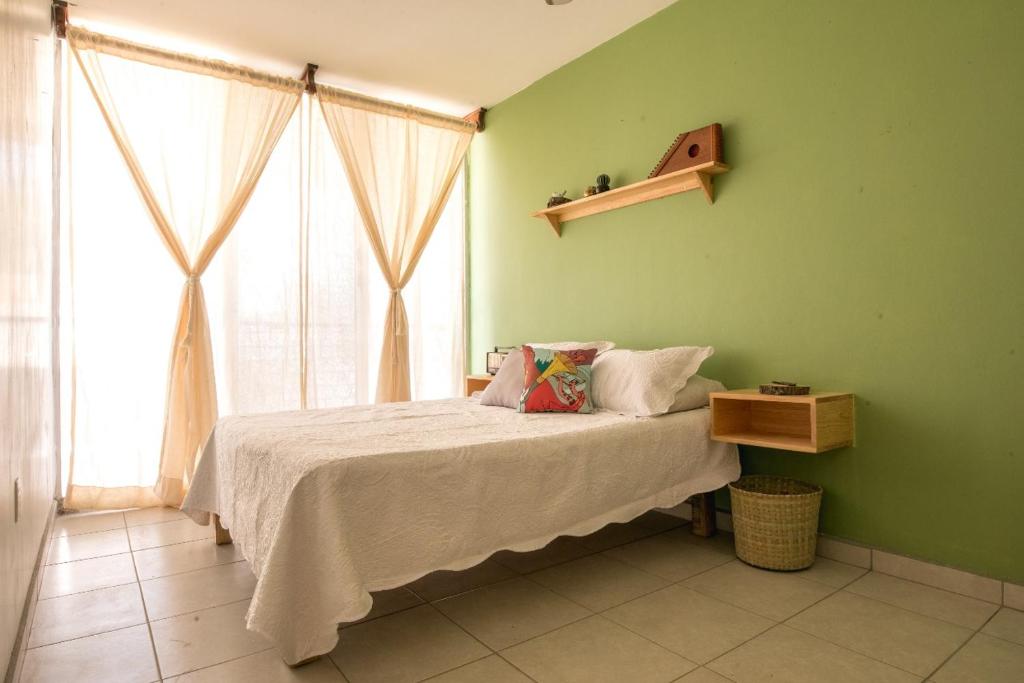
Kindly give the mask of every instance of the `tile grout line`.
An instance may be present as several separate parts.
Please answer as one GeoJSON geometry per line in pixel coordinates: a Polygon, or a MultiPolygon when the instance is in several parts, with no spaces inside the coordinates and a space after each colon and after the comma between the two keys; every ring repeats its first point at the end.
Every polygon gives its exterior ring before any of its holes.
{"type": "MultiPolygon", "coordinates": [[[[182,617],[208,610],[218,609],[243,602],[250,601],[252,597],[249,597],[214,606],[207,607],[150,621],[147,614],[147,625],[150,626],[150,633],[152,633],[151,624],[154,623],[182,617]]],[[[211,664],[175,674],[175,677],[180,676],[196,671],[209,668],[257,654],[273,649],[276,650],[276,646],[272,645],[268,647],[260,650],[219,662],[216,662],[211,664]]],[[[153,642],[155,647],[155,639],[153,642]]],[[[323,656],[327,656],[326,652],[323,656]]]]}
{"type": "MultiPolygon", "coordinates": [[[[627,626],[605,616],[605,613],[620,606],[674,586],[680,585],[684,582],[708,572],[710,572],[734,561],[737,558],[733,557],[725,560],[721,563],[669,584],[653,590],[602,610],[592,612],[592,616],[598,616],[604,619],[610,623],[614,624],[635,635],[672,654],[681,658],[685,661],[695,663],[698,668],[705,665],[693,661],[687,658],[683,655],[668,648],[642,634],[635,631],[627,626]]],[[[761,618],[767,619],[768,621],[773,622],[771,626],[739,644],[736,647],[752,640],[779,623],[774,620],[755,613],[743,608],[724,601],[714,596],[707,595],[687,586],[680,586],[685,589],[691,590],[711,599],[761,618]]],[[[591,611],[589,608],[581,604],[569,597],[561,594],[553,589],[549,588],[530,578],[530,575],[524,574],[521,578],[526,578],[535,584],[577,605],[586,610],[591,611]]],[[[619,560],[616,558],[607,558],[621,563],[630,568],[641,572],[662,580],[671,581],[662,576],[650,573],[623,560],[619,560]]],[[[524,643],[534,639],[548,634],[583,620],[576,620],[558,628],[522,641],[524,643]]],[[[672,531],[682,527],[675,527],[655,535],[672,531]]],[[[622,545],[629,545],[646,539],[639,539],[636,541],[632,541],[622,545]]],[[[700,547],[700,542],[693,547],[700,547]]],[[[522,643],[518,643],[510,647],[517,646],[522,643]]],[[[655,537],[651,535],[649,538],[655,537]]],[[[544,571],[543,569],[536,571],[544,571]]],[[[725,557],[724,553],[721,554],[725,557]]]]}
{"type": "Polygon", "coordinates": [[[694,670],[704,665],[653,640],[646,636],[635,631],[627,626],[616,621],[607,616],[603,613],[597,613],[595,616],[615,626],[622,628],[626,631],[648,642],[662,650],[681,659],[686,662],[695,664],[695,668],[690,671],[686,672],[683,676],[687,675],[694,670]]]}
{"type": "Polygon", "coordinates": [[[110,634],[135,628],[145,625],[145,621],[137,624],[132,624],[88,634],[73,637],[51,643],[40,645],[30,648],[26,648],[26,652],[32,650],[38,650],[54,646],[86,639],[97,636],[110,634]]]}
{"type": "Polygon", "coordinates": [[[213,569],[219,567],[223,567],[246,562],[244,558],[237,560],[233,560],[229,562],[225,562],[179,571],[172,572],[167,574],[163,574],[145,579],[140,578],[140,582],[145,582],[154,581],[167,578],[180,576],[200,571],[213,569]]]}
{"type": "MultiPolygon", "coordinates": [[[[101,586],[84,590],[80,590],[72,592],[37,599],[37,604],[48,601],[72,596],[83,595],[94,592],[131,585],[137,581],[133,579],[107,586],[101,586]]],[[[54,566],[58,565],[50,565],[54,566]]]]}
{"type": "MultiPolygon", "coordinates": [[[[668,588],[677,586],[686,590],[690,590],[702,596],[768,621],[771,622],[771,625],[739,643],[720,655],[704,663],[697,662],[654,641],[648,637],[635,631],[627,625],[618,622],[605,615],[605,613],[630,602],[620,604],[598,613],[598,615],[634,634],[686,660],[696,664],[697,668],[706,667],[707,664],[741,646],[762,635],[782,623],[775,620],[753,612],[742,607],[723,601],[716,597],[702,593],[682,584],[686,581],[699,575],[713,570],[724,565],[717,566],[700,572],[663,588],[658,590],[664,590],[668,588]]],[[[646,597],[649,593],[639,597],[646,597]]]]}
{"type": "Polygon", "coordinates": [[[1015,646],[1015,647],[1024,649],[1024,643],[1012,640],[1005,637],[988,632],[978,630],[974,635],[983,635],[989,638],[992,638],[1011,645],[1015,646]]]}
{"type": "Polygon", "coordinates": [[[130,535],[128,535],[126,527],[126,534],[128,536],[129,552],[136,578],[136,583],[141,601],[146,622],[146,626],[150,641],[151,647],[158,676],[158,680],[163,681],[163,677],[162,670],[153,634],[152,625],[149,616],[144,593],[142,588],[134,555],[134,550],[132,546],[130,535]]]}
{"type": "MultiPolygon", "coordinates": [[[[37,599],[38,602],[76,595],[80,595],[101,590],[129,585],[133,583],[151,581],[190,573],[238,563],[247,561],[243,558],[235,560],[179,571],[172,572],[144,579],[136,573],[136,578],[120,583],[71,592],[37,599]]],[[[134,551],[127,552],[69,561],[51,565],[44,565],[44,567],[55,567],[79,562],[116,557],[123,555],[132,555],[134,551]]],[[[204,542],[208,539],[200,539],[196,541],[189,541],[177,544],[170,544],[166,546],[160,546],[139,550],[143,552],[190,543],[199,543],[204,542]]]]}
{"type": "MultiPolygon", "coordinates": [[[[905,581],[929,588],[949,593],[964,598],[1000,607],[1006,606],[1003,602],[995,602],[957,591],[926,583],[900,575],[890,573],[875,569],[869,570],[871,572],[905,581]]],[[[959,570],[954,569],[954,571],[963,571],[959,570]]],[[[942,565],[933,565],[940,567],[942,565]]],[[[1002,585],[1006,582],[1000,582],[1002,585]]],[[[983,578],[991,578],[989,577],[980,577],[983,578]]],[[[997,581],[997,579],[990,579],[997,581]]]]}
{"type": "MultiPolygon", "coordinates": [[[[513,663],[507,660],[499,651],[492,648],[477,637],[433,604],[428,602],[427,604],[437,613],[471,638],[479,643],[490,652],[490,654],[462,665],[464,666],[483,659],[492,655],[496,655],[501,659],[535,683],[537,681],[513,663]]],[[[462,666],[447,670],[450,671],[460,668],[462,666]]]]}
{"type": "MultiPolygon", "coordinates": [[[[541,587],[552,592],[561,597],[572,602],[577,605],[592,612],[593,614],[598,615],[616,608],[638,599],[645,597],[670,587],[675,584],[670,584],[663,586],[638,594],[623,601],[602,609],[595,610],[560,592],[554,588],[549,587],[536,581],[531,579],[532,582],[541,587]]],[[[667,580],[662,577],[654,577],[663,580],[667,580]]],[[[530,578],[525,576],[523,578],[530,578]]]]}
{"type": "MultiPolygon", "coordinates": [[[[768,631],[778,626],[784,626],[791,629],[812,637],[820,641],[874,661],[878,662],[886,666],[909,673],[915,676],[920,675],[895,665],[878,659],[871,655],[853,650],[847,647],[818,636],[814,634],[808,633],[797,627],[791,625],[786,622],[841,592],[865,598],[900,610],[921,617],[964,628],[971,629],[965,626],[927,615],[896,605],[864,595],[847,590],[851,585],[873,571],[862,567],[856,567],[865,571],[862,574],[841,586],[835,586],[809,577],[799,576],[795,577],[807,582],[830,589],[829,593],[823,596],[806,607],[780,621],[771,618],[767,618],[773,624],[764,630],[745,640],[741,643],[705,663],[697,663],[698,668],[713,662],[745,644],[759,637],[768,631]]],[[[646,640],[651,643],[676,655],[682,657],[680,654],[668,649],[656,642],[651,640],[642,634],[637,633],[628,627],[608,618],[603,614],[621,605],[646,596],[668,587],[678,585],[688,590],[692,590],[712,599],[721,601],[722,603],[749,613],[762,618],[766,618],[762,615],[751,611],[743,607],[721,600],[715,596],[703,592],[696,588],[684,585],[685,582],[703,574],[713,571],[735,560],[737,558],[732,558],[723,563],[694,574],[672,583],[667,586],[637,596],[617,605],[595,612],[595,615],[601,616],[607,620],[646,640]]],[[[589,609],[567,596],[563,595],[557,591],[541,584],[535,580],[531,578],[531,574],[550,568],[549,566],[528,574],[523,574],[522,577],[543,588],[549,590],[558,595],[586,609],[589,609]]],[[[977,600],[986,604],[994,604],[988,602],[960,594],[953,591],[949,591],[924,584],[919,584],[937,590],[942,590],[957,596],[977,600]]],[[[649,574],[642,569],[622,560],[616,560],[630,567],[649,574]]],[[[554,631],[550,631],[546,633],[538,635],[524,641],[524,643],[552,632],[554,631]]],[[[957,648],[957,651],[972,639],[969,638],[957,648]]],[[[971,637],[981,632],[979,628],[973,632],[971,637]]],[[[986,623],[993,618],[998,611],[998,609],[989,618],[986,623]]],[[[625,545],[645,539],[639,539],[621,545],[625,545]]],[[[566,563],[557,563],[551,566],[558,566],[566,563]]],[[[557,629],[564,628],[572,624],[567,624],[557,629]]],[[[849,564],[834,560],[830,560],[842,564],[849,564]]],[[[600,551],[594,554],[601,554],[606,551],[600,551]]],[[[663,579],[665,578],[657,575],[651,575],[663,579]]],[[[582,557],[574,559],[584,559],[582,557]]],[[[848,566],[855,567],[855,565],[849,565],[848,566]]],[[[950,655],[951,658],[955,652],[950,655]]],[[[574,561],[573,559],[566,562],[574,561]]]]}
{"type": "MultiPolygon", "coordinates": [[[[848,586],[852,584],[837,590],[837,592],[842,592],[860,597],[898,609],[915,615],[947,624],[974,631],[974,627],[951,621],[942,618],[929,615],[914,610],[876,597],[863,594],[848,590],[848,586]]],[[[985,621],[983,627],[993,617],[999,612],[1000,606],[983,601],[987,605],[991,605],[997,608],[985,621]]],[[[961,597],[968,597],[951,591],[945,591],[961,597]]]]}
{"type": "Polygon", "coordinates": [[[511,661],[499,651],[494,653],[498,658],[506,663],[514,669],[519,672],[524,676],[530,681],[534,683],[538,683],[537,679],[531,676],[517,665],[511,661]]]}
{"type": "MultiPolygon", "coordinates": [[[[471,665],[481,661],[497,654],[492,651],[488,654],[465,663],[445,670],[438,673],[429,675],[425,678],[420,678],[416,679],[416,683],[426,683],[439,677],[471,665]]],[[[335,664],[336,668],[338,666],[336,662],[335,664]]]]}
{"type": "MultiPolygon", "coordinates": [[[[429,605],[436,613],[440,615],[461,631],[477,642],[487,650],[489,654],[483,656],[461,665],[444,671],[421,680],[426,681],[436,677],[482,660],[494,655],[500,656],[498,658],[504,659],[499,653],[474,635],[430,602],[423,603],[429,605]]],[[[536,683],[533,678],[527,675],[527,678],[536,683]]],[[[518,670],[518,667],[508,662],[512,666],[518,670]]],[[[525,675],[525,672],[520,672],[525,675]]]]}
{"type": "Polygon", "coordinates": [[[189,674],[210,669],[219,666],[233,662],[252,656],[264,653],[271,650],[276,650],[275,646],[271,645],[271,646],[258,651],[238,656],[219,662],[187,670],[177,674],[173,677],[176,678],[189,674]]]}
{"type": "Polygon", "coordinates": [[[243,602],[247,601],[251,601],[252,597],[249,597],[231,601],[221,604],[189,611],[165,617],[161,617],[157,619],[153,619],[150,623],[155,623],[190,615],[209,610],[218,609],[243,602]]]}
{"type": "MultiPolygon", "coordinates": [[[[813,633],[806,631],[798,626],[792,625],[788,622],[815,606],[839,593],[844,592],[895,608],[922,618],[932,619],[946,624],[950,623],[921,614],[895,605],[847,591],[843,588],[835,591],[789,617],[779,624],[808,636],[842,649],[867,658],[887,666],[921,678],[922,681],[927,679],[927,676],[923,677],[918,673],[897,665],[880,659],[871,654],[856,650],[813,633]]],[[[962,628],[970,629],[961,625],[951,624],[962,628]]]]}
{"type": "MultiPolygon", "coordinates": [[[[786,627],[804,634],[805,632],[788,625],[786,622],[809,609],[838,593],[843,588],[836,588],[822,584],[818,584],[834,589],[829,593],[811,604],[783,620],[779,621],[756,613],[728,602],[721,600],[724,603],[732,606],[773,622],[773,625],[730,649],[726,651],[705,663],[701,664],[700,666],[708,667],[708,665],[724,657],[735,650],[745,645],[753,640],[762,636],[769,631],[780,626],[786,627]]],[[[840,648],[861,656],[867,656],[852,650],[818,637],[811,634],[805,634],[810,635],[818,640],[840,648]]],[[[707,594],[695,589],[691,589],[707,597],[719,599],[707,594]]],[[[871,657],[867,657],[875,661],[880,661],[871,657]]],[[[716,673],[720,673],[712,669],[710,669],[716,673]]],[[[880,663],[891,666],[884,662],[880,663]]],[[[804,577],[796,577],[800,579],[804,577]]],[[[710,569],[706,571],[711,571],[710,569]]]]}
{"type": "MultiPolygon", "coordinates": [[[[93,532],[71,536],[55,537],[51,535],[50,542],[62,538],[77,538],[94,534],[103,533],[108,533],[112,531],[125,531],[129,546],[129,552],[135,552],[131,545],[131,537],[127,530],[131,529],[154,525],[141,525],[134,527],[127,527],[107,530],[102,532],[93,532]]],[[[87,560],[98,559],[124,554],[126,552],[117,552],[113,553],[107,553],[99,555],[68,560],[61,562],[50,563],[43,566],[54,566],[87,560]]],[[[174,542],[143,548],[139,548],[137,552],[142,552],[159,548],[181,545],[192,542],[200,542],[210,540],[206,538],[200,538],[174,542]]]]}
{"type": "MultiPolygon", "coordinates": [[[[510,646],[504,649],[509,649],[530,641],[544,636],[584,620],[593,616],[600,616],[610,623],[617,625],[660,648],[665,650],[677,656],[681,657],[683,656],[646,637],[641,634],[633,632],[631,629],[603,616],[603,612],[605,612],[637,599],[647,596],[651,594],[675,585],[674,583],[670,583],[652,590],[633,597],[621,603],[616,604],[602,610],[595,611],[570,597],[552,588],[540,583],[532,578],[532,575],[554,567],[561,566],[568,563],[599,555],[603,555],[603,551],[597,551],[592,554],[573,559],[563,563],[559,563],[536,570],[527,574],[520,574],[515,577],[511,577],[497,581],[491,584],[487,584],[465,591],[445,597],[435,601],[425,601],[425,604],[430,604],[433,606],[435,602],[439,602],[443,600],[472,592],[476,590],[501,583],[505,581],[510,581],[516,578],[521,578],[525,579],[541,589],[546,590],[578,606],[590,613],[586,616],[532,637],[510,646]]],[[[669,581],[663,577],[659,576],[646,571],[621,560],[614,558],[608,557],[609,560],[619,563],[632,570],[638,571],[644,574],[664,581],[669,581]]],[[[506,659],[501,653],[501,651],[497,651],[491,650],[511,665],[516,668],[514,664],[506,659]]],[[[630,541],[621,545],[627,545],[645,539],[637,539],[634,541],[630,541]]],[[[459,625],[449,617],[449,620],[459,625]]],[[[715,567],[705,570],[709,571],[715,567]]],[[[651,535],[644,538],[651,538],[651,535]]],[[[381,615],[385,617],[390,615],[381,615]]],[[[723,565],[715,565],[718,567],[723,565]]],[[[466,631],[471,636],[473,635],[466,631]]],[[[444,613],[438,609],[439,612],[444,613]]],[[[727,560],[724,564],[730,560],[727,560]]]]}
{"type": "Polygon", "coordinates": [[[990,623],[1000,611],[996,610],[992,615],[947,657],[934,669],[926,676],[922,680],[928,681],[937,673],[965,647],[969,643],[978,635],[982,633],[982,629],[990,623]]]}

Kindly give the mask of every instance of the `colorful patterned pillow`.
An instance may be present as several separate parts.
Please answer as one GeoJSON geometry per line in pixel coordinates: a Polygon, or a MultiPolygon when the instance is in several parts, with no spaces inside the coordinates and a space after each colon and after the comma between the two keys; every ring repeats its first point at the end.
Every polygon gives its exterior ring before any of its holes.
{"type": "Polygon", "coordinates": [[[525,413],[548,412],[565,412],[592,413],[591,367],[597,353],[596,349],[557,350],[524,345],[522,349],[525,368],[524,388],[519,403],[518,412],[525,413]]]}

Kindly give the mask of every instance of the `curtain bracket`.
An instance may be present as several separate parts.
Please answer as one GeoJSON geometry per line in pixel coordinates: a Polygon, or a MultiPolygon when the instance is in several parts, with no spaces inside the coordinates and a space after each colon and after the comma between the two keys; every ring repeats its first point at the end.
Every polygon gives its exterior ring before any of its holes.
{"type": "Polygon", "coordinates": [[[64,0],[53,0],[52,7],[52,20],[57,39],[62,39],[66,38],[68,18],[68,3],[64,0]]]}
{"type": "Polygon", "coordinates": [[[475,124],[476,128],[476,132],[483,132],[485,127],[485,116],[487,109],[481,107],[462,118],[468,122],[475,124]]]}
{"type": "Polygon", "coordinates": [[[306,84],[305,92],[311,95],[316,94],[316,89],[315,74],[319,67],[317,64],[307,63],[305,69],[301,78],[306,84]]]}

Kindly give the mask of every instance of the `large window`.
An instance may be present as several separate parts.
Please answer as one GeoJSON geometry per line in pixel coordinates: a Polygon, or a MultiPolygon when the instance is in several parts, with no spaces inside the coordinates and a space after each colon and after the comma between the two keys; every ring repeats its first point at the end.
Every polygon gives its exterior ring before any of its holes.
{"type": "MultiPolygon", "coordinates": [[[[218,405],[220,415],[349,405],[373,401],[389,290],[370,251],[339,159],[317,105],[304,96],[236,226],[202,278],[214,349],[218,405]]],[[[157,478],[173,330],[183,279],[157,234],[76,63],[65,63],[64,218],[62,250],[63,471],[76,487],[143,491],[157,478]]],[[[464,205],[461,178],[403,296],[408,310],[413,400],[457,396],[463,374],[464,205]]]]}

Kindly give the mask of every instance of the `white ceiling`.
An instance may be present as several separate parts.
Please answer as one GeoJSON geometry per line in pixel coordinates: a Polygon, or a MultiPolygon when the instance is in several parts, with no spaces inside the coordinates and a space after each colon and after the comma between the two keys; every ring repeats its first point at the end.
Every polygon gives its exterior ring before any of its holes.
{"type": "Polygon", "coordinates": [[[298,77],[307,61],[319,64],[318,81],[462,116],[480,106],[491,106],[667,6],[676,0],[577,0],[564,6],[548,6],[541,0],[79,0],[72,2],[70,22],[137,41],[203,54],[298,77]]]}

